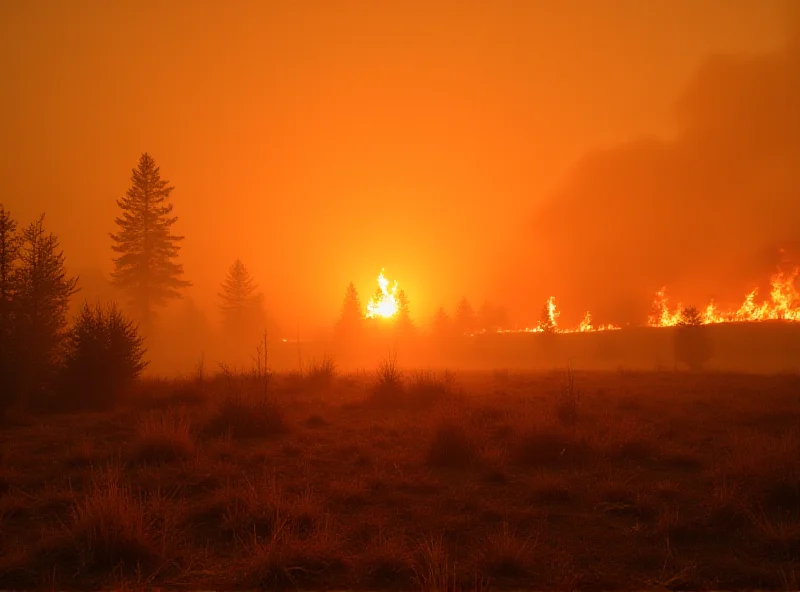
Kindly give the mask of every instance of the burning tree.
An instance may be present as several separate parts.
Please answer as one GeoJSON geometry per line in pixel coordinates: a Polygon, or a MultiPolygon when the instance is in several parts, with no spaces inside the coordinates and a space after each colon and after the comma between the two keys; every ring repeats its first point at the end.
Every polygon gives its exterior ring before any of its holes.
{"type": "Polygon", "coordinates": [[[539,330],[546,334],[555,334],[557,330],[557,319],[560,314],[556,307],[555,301],[554,297],[551,296],[545,305],[540,316],[539,325],[539,330]]]}
{"type": "Polygon", "coordinates": [[[178,218],[171,215],[173,204],[167,201],[174,187],[160,177],[160,169],[149,154],[143,153],[131,177],[132,185],[121,200],[116,201],[123,215],[115,220],[120,229],[118,233],[109,235],[116,244],[111,247],[120,256],[113,260],[115,267],[112,278],[115,285],[128,291],[141,319],[145,333],[151,328],[153,308],[163,304],[169,299],[180,297],[179,289],[191,286],[190,282],[180,279],[184,266],[175,262],[180,248],[177,244],[185,237],[172,234],[171,228],[178,218]]]}

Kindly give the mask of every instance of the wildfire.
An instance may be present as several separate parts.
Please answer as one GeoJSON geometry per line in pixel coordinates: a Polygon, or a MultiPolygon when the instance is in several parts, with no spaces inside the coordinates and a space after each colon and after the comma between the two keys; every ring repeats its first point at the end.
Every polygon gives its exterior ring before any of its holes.
{"type": "Polygon", "coordinates": [[[368,318],[389,318],[393,316],[398,312],[399,306],[396,294],[397,294],[398,284],[396,279],[390,288],[390,282],[385,277],[382,269],[377,279],[379,288],[367,304],[365,316],[368,318]]]}
{"type": "MultiPolygon", "coordinates": [[[[755,301],[759,290],[755,289],[746,295],[742,304],[738,309],[722,312],[718,310],[713,300],[707,306],[701,316],[703,324],[743,322],[754,322],[768,320],[800,321],[800,294],[795,286],[800,269],[800,266],[788,273],[780,270],[771,277],[770,299],[759,304],[755,301]]],[[[667,327],[676,325],[682,320],[683,306],[679,302],[674,310],[670,310],[664,288],[657,293],[654,303],[654,314],[649,317],[648,325],[655,327],[667,327]]]]}
{"type": "Polygon", "coordinates": [[[593,326],[591,313],[587,311],[583,319],[577,328],[564,328],[558,326],[557,320],[561,314],[557,307],[555,298],[551,296],[546,302],[545,308],[542,317],[538,325],[534,327],[527,327],[520,329],[502,329],[497,332],[502,333],[517,333],[521,332],[534,333],[555,333],[559,334],[572,333],[580,333],[604,331],[619,330],[621,327],[611,324],[593,326]]]}

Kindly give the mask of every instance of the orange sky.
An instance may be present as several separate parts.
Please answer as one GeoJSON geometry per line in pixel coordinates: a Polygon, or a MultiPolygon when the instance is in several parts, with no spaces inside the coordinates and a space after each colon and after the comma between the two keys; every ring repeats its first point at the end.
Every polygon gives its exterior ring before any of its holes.
{"type": "MultiPolygon", "coordinates": [[[[612,146],[649,133],[667,139],[680,131],[672,107],[699,68],[712,53],[753,54],[775,51],[787,40],[781,2],[768,0],[402,1],[161,2],[157,1],[33,1],[0,3],[0,63],[5,89],[0,95],[0,176],[3,180],[2,201],[22,222],[45,210],[50,228],[59,234],[73,270],[110,269],[110,232],[118,199],[129,185],[130,170],[143,150],[151,153],[176,189],[172,195],[184,240],[182,255],[193,298],[203,307],[211,304],[228,264],[238,256],[251,268],[285,326],[311,328],[334,321],[347,283],[353,280],[366,300],[381,266],[407,290],[415,316],[424,320],[441,304],[451,308],[463,293],[477,302],[487,296],[502,302],[511,271],[528,278],[537,274],[524,259],[511,261],[525,223],[562,183],[571,166],[591,148],[612,146]]],[[[522,282],[535,298],[544,289],[522,282]]]]}

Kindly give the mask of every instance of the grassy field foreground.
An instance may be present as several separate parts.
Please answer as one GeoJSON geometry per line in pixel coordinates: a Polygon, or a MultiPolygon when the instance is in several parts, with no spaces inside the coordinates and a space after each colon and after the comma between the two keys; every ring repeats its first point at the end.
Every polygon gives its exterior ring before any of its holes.
{"type": "Polygon", "coordinates": [[[724,374],[551,372],[529,376],[497,372],[477,375],[405,374],[386,366],[378,373],[335,377],[323,371],[273,377],[265,396],[263,380],[228,375],[205,381],[145,382],[133,398],[109,412],[43,416],[9,415],[0,428],[0,588],[45,587],[80,589],[103,586],[154,585],[199,588],[392,588],[436,590],[530,587],[557,589],[656,587],[797,589],[800,572],[800,377],[724,374]]]}

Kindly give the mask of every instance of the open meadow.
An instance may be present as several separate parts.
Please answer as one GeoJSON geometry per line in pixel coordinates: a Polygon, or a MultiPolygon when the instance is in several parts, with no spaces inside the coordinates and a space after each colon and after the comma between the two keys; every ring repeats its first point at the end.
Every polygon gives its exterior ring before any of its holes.
{"type": "Polygon", "coordinates": [[[403,373],[389,362],[375,372],[341,375],[322,364],[308,373],[262,377],[225,375],[193,381],[144,381],[135,394],[107,412],[54,415],[7,414],[0,430],[0,588],[58,587],[63,589],[147,585],[200,589],[287,588],[372,589],[635,588],[648,587],[797,589],[800,571],[800,379],[795,375],[658,372],[588,372],[560,370],[528,375],[504,371],[477,374],[403,373]]]}

